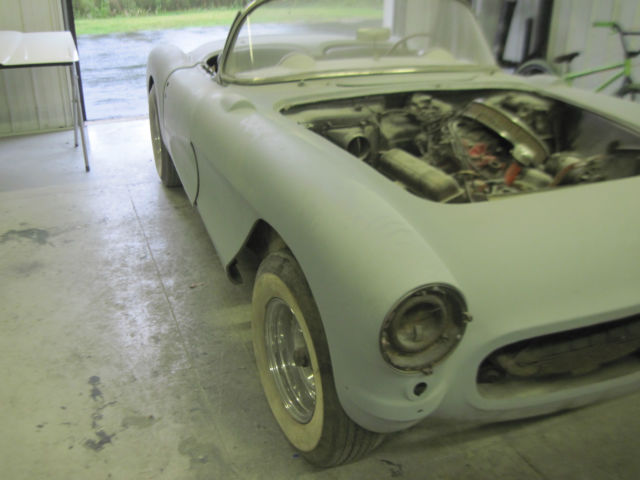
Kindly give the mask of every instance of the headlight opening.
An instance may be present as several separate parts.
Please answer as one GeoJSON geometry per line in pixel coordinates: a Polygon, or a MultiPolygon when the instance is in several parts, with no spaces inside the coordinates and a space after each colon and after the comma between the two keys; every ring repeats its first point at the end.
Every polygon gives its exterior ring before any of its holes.
{"type": "Polygon", "coordinates": [[[428,374],[432,373],[433,366],[440,362],[450,354],[460,342],[471,317],[468,313],[466,303],[461,293],[452,286],[441,284],[431,284],[417,288],[400,299],[385,318],[380,335],[381,352],[386,362],[399,370],[408,371],[418,371],[428,374]]]}

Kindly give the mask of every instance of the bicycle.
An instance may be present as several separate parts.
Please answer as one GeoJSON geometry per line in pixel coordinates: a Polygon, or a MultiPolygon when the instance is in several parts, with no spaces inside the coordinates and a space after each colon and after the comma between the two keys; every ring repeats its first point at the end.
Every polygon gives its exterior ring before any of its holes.
{"type": "Polygon", "coordinates": [[[570,69],[570,64],[581,52],[573,52],[555,57],[553,62],[564,66],[565,72],[560,74],[545,59],[537,58],[526,61],[517,68],[515,73],[522,75],[551,74],[559,76],[570,85],[576,79],[603,72],[619,70],[617,73],[596,88],[598,93],[622,78],[622,84],[616,91],[614,95],[622,98],[629,94],[631,99],[635,100],[636,94],[640,94],[640,83],[636,83],[632,77],[633,64],[631,60],[640,55],[640,50],[631,50],[627,40],[628,36],[640,36],[640,31],[624,31],[617,22],[609,22],[600,21],[592,23],[594,27],[609,27],[619,35],[624,54],[624,60],[621,62],[572,73],[570,69]]]}

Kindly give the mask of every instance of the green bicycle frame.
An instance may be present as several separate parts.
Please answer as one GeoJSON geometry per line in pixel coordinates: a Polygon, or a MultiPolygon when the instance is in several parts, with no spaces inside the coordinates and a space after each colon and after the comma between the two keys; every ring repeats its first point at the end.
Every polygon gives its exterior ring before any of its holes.
{"type": "Polygon", "coordinates": [[[632,82],[631,78],[633,67],[632,62],[632,58],[638,55],[638,52],[630,50],[625,38],[626,35],[640,35],[640,32],[623,31],[619,24],[609,21],[597,21],[593,23],[593,27],[602,27],[609,28],[619,35],[621,44],[626,58],[621,62],[578,72],[562,75],[562,77],[567,83],[571,84],[574,79],[583,77],[598,73],[616,70],[620,70],[617,73],[596,88],[596,91],[599,92],[605,89],[621,78],[625,78],[627,82],[632,82]]]}
{"type": "Polygon", "coordinates": [[[618,63],[583,71],[566,74],[561,77],[570,84],[576,79],[598,73],[615,70],[622,70],[616,74],[595,89],[599,92],[605,89],[616,81],[626,76],[630,76],[632,68],[631,60],[625,60],[625,61],[618,63]]]}

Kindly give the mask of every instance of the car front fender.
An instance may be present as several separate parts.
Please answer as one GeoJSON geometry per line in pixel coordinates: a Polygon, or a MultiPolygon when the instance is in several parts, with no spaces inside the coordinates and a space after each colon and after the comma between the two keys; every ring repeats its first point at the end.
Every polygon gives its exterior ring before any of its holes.
{"type": "Polygon", "coordinates": [[[382,431],[404,428],[437,407],[438,396],[430,396],[431,406],[417,408],[413,399],[405,394],[415,386],[417,376],[399,373],[384,362],[379,349],[379,331],[386,315],[397,299],[418,286],[428,283],[446,283],[457,286],[454,278],[425,240],[383,195],[391,189],[403,193],[398,187],[338,147],[284,119],[261,114],[253,103],[242,95],[222,90],[203,99],[194,115],[193,136],[201,172],[202,184],[198,207],[223,263],[229,267],[258,220],[264,220],[277,231],[296,257],[308,281],[321,314],[330,350],[338,394],[347,413],[365,428],[382,431]],[[388,422],[370,420],[388,418],[388,422]]]}

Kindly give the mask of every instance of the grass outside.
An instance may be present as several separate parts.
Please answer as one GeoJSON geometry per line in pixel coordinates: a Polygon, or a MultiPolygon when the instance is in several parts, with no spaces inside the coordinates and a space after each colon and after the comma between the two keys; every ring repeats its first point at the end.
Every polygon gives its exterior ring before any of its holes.
{"type": "Polygon", "coordinates": [[[238,9],[227,9],[222,8],[213,10],[196,10],[169,12],[152,15],[136,16],[119,16],[108,18],[75,18],[76,34],[81,35],[93,35],[146,30],[157,30],[222,25],[229,26],[235,17],[238,9]]]}
{"type": "MultiPolygon", "coordinates": [[[[156,30],[225,25],[230,26],[237,12],[235,8],[219,8],[206,10],[193,10],[136,16],[119,16],[108,18],[75,18],[76,34],[81,35],[94,35],[145,30],[156,30]]],[[[363,7],[357,6],[327,7],[304,7],[296,11],[296,20],[317,21],[342,19],[351,17],[364,18],[377,18],[380,14],[379,10],[363,7]],[[299,14],[304,10],[304,15],[299,14]]],[[[265,10],[260,16],[260,22],[275,22],[286,23],[287,15],[275,8],[265,10]]]]}

